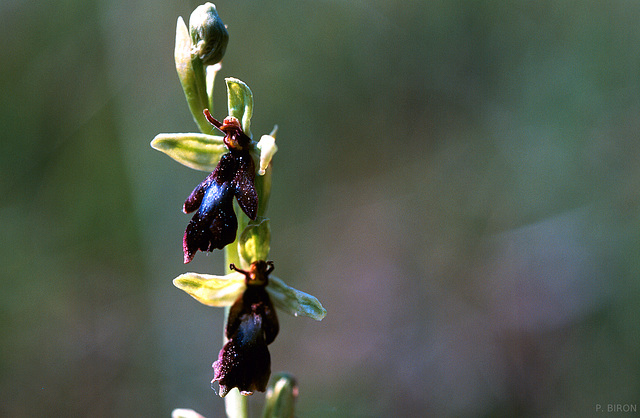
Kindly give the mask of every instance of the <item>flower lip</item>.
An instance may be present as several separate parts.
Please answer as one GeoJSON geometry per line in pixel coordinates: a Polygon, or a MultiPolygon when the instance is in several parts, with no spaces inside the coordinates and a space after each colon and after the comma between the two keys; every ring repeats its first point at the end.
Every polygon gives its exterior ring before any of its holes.
{"type": "Polygon", "coordinates": [[[188,213],[197,210],[187,227],[183,239],[184,262],[188,264],[193,258],[197,250],[210,252],[216,249],[221,249],[235,240],[237,225],[237,220],[233,207],[233,195],[243,197],[233,181],[237,173],[237,161],[230,153],[224,154],[215,170],[199,185],[193,191],[183,205],[183,212],[188,213]]]}

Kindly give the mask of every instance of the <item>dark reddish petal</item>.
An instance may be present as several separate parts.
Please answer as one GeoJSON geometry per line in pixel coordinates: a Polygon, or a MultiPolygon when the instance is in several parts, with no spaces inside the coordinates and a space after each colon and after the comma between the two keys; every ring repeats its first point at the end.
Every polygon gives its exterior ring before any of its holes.
{"type": "Polygon", "coordinates": [[[255,177],[255,166],[253,160],[248,152],[236,156],[237,167],[233,182],[235,189],[235,193],[239,206],[250,219],[254,220],[257,216],[258,198],[254,183],[255,177]]]}
{"type": "MultiPolygon", "coordinates": [[[[251,337],[259,337],[254,339],[241,336],[228,341],[219,353],[218,360],[213,363],[214,373],[212,384],[218,380],[220,387],[220,395],[224,396],[235,386],[242,394],[250,394],[256,391],[265,392],[271,371],[270,364],[270,355],[266,344],[263,339],[259,338],[260,332],[254,332],[251,337]]],[[[255,317],[256,322],[260,322],[259,317],[255,317]]]]}
{"type": "Polygon", "coordinates": [[[226,334],[227,338],[231,339],[238,331],[243,323],[247,321],[252,315],[257,314],[262,318],[261,327],[266,344],[272,343],[279,331],[279,324],[275,310],[265,288],[261,286],[248,286],[242,296],[240,296],[230,309],[227,321],[226,334]]]}

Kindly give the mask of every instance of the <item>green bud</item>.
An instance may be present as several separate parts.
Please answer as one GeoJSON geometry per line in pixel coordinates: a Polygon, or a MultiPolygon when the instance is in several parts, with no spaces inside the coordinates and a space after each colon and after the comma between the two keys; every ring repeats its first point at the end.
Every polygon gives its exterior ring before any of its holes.
{"type": "Polygon", "coordinates": [[[175,134],[159,134],[151,141],[151,147],[164,153],[180,163],[190,168],[202,171],[209,172],[213,171],[216,167],[222,155],[228,151],[223,142],[223,137],[204,134],[190,133],[177,133],[175,134]]]}
{"type": "Polygon", "coordinates": [[[228,31],[219,16],[214,4],[209,2],[197,7],[192,13],[189,20],[189,30],[193,45],[193,54],[197,55],[205,66],[215,64],[221,61],[225,53],[229,37],[228,31]]]}
{"type": "Polygon", "coordinates": [[[267,387],[265,404],[263,418],[294,418],[294,408],[296,399],[298,395],[298,388],[296,380],[291,375],[284,373],[278,373],[272,377],[271,384],[267,387]]]}
{"type": "Polygon", "coordinates": [[[256,220],[249,223],[242,233],[238,242],[238,249],[244,269],[254,262],[261,260],[267,260],[270,248],[270,227],[269,220],[265,218],[257,218],[256,220]]]}

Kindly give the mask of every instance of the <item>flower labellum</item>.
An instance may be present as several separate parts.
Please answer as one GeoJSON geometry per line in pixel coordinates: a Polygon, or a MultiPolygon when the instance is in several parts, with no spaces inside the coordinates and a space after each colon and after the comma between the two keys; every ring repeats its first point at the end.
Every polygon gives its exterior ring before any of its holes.
{"type": "Polygon", "coordinates": [[[248,271],[241,270],[231,264],[231,269],[245,275],[246,289],[230,308],[225,334],[228,340],[220,352],[217,361],[213,362],[214,375],[212,385],[218,380],[220,388],[220,396],[224,397],[232,388],[236,388],[244,395],[249,395],[256,391],[265,392],[271,372],[270,363],[270,356],[267,346],[273,342],[279,331],[279,325],[275,310],[265,289],[268,283],[268,276],[274,270],[273,262],[257,261],[252,263],[248,271]]]}
{"type": "Polygon", "coordinates": [[[215,169],[204,181],[197,186],[186,200],[183,206],[184,213],[190,213],[197,210],[185,231],[183,242],[184,262],[189,263],[194,257],[197,250],[210,252],[216,249],[221,249],[235,240],[238,222],[233,207],[233,197],[235,196],[241,209],[251,219],[255,219],[257,215],[258,198],[254,183],[255,175],[255,165],[249,151],[251,140],[241,129],[239,121],[233,117],[227,117],[222,124],[212,117],[205,108],[205,116],[215,127],[225,133],[224,143],[230,151],[223,155],[215,169]]]}

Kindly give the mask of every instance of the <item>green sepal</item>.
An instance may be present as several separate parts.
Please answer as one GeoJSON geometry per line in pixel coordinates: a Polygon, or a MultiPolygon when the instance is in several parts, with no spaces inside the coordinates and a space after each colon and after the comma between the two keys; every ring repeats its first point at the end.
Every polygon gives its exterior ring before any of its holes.
{"type": "Polygon", "coordinates": [[[279,373],[272,376],[271,381],[266,391],[266,395],[263,418],[294,418],[295,403],[298,393],[298,388],[297,383],[293,376],[286,373],[279,373]]]}
{"type": "Polygon", "coordinates": [[[223,137],[204,134],[192,133],[176,133],[174,134],[158,134],[151,142],[151,147],[165,153],[173,159],[182,164],[193,169],[209,172],[213,171],[216,167],[222,155],[229,151],[223,143],[223,137]]]}
{"type": "Polygon", "coordinates": [[[259,260],[267,260],[270,248],[270,226],[269,219],[257,217],[256,220],[250,221],[247,226],[243,231],[238,241],[238,250],[241,260],[242,267],[247,268],[252,263],[259,260]]]}
{"type": "Polygon", "coordinates": [[[207,132],[211,130],[211,125],[206,119],[203,114],[203,110],[208,107],[208,100],[206,88],[206,81],[204,71],[204,67],[200,59],[191,52],[193,47],[188,29],[182,17],[179,17],[177,23],[174,56],[177,73],[185,95],[185,97],[193,117],[201,132],[207,132]]]}
{"type": "Polygon", "coordinates": [[[293,288],[289,286],[280,279],[272,275],[269,278],[269,283],[266,289],[272,301],[277,308],[286,312],[294,316],[306,316],[314,319],[320,321],[326,316],[326,310],[318,300],[313,296],[293,288]]]}
{"type": "Polygon", "coordinates": [[[238,79],[234,78],[226,78],[228,102],[228,114],[237,118],[240,122],[243,130],[246,135],[252,138],[250,130],[250,121],[253,111],[253,96],[251,90],[245,83],[238,79]]]}
{"type": "Polygon", "coordinates": [[[233,272],[225,276],[217,276],[190,272],[181,275],[173,280],[173,284],[178,288],[184,291],[203,304],[210,306],[218,307],[231,306],[235,301],[244,291],[246,287],[245,282],[245,277],[242,273],[233,272]]]}

